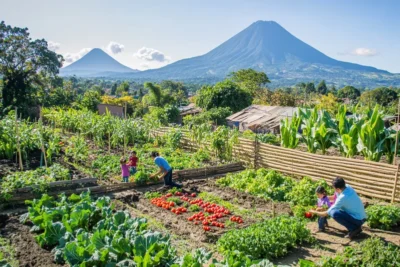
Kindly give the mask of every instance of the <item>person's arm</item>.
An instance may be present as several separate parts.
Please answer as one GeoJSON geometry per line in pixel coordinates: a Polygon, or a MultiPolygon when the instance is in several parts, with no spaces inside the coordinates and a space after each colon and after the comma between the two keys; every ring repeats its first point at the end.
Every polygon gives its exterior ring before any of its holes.
{"type": "Polygon", "coordinates": [[[328,216],[328,212],[326,211],[320,211],[314,210],[310,210],[309,212],[321,217],[326,217],[328,216]]]}
{"type": "Polygon", "coordinates": [[[159,170],[156,174],[150,175],[150,179],[151,178],[155,177],[161,174],[164,174],[159,178],[162,179],[163,179],[167,172],[165,171],[163,167],[162,168],[160,165],[159,170]]]}

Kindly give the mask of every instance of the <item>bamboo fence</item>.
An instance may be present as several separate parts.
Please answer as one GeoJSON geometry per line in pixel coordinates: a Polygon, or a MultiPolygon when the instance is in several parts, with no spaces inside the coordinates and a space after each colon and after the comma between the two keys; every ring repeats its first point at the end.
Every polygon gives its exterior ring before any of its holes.
{"type": "MultiPolygon", "coordinates": [[[[394,202],[400,202],[399,164],[398,166],[385,163],[377,162],[333,156],[314,154],[262,143],[255,141],[242,138],[239,138],[239,142],[232,148],[233,157],[248,166],[256,169],[262,167],[278,171],[291,176],[295,178],[307,176],[315,180],[325,179],[329,184],[334,177],[341,177],[359,193],[365,196],[382,200],[394,202]]],[[[183,137],[181,141],[183,148],[194,149],[199,148],[200,145],[192,142],[188,136],[187,130],[183,130],[183,137]]],[[[153,136],[161,136],[168,132],[170,128],[164,127],[152,132],[153,136]]],[[[201,147],[207,147],[210,143],[202,143],[201,147]]]]}

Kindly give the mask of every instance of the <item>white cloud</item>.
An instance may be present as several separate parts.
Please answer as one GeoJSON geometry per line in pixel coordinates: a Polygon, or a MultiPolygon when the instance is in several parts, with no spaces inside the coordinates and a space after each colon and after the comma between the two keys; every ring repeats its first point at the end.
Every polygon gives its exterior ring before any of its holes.
{"type": "Polygon", "coordinates": [[[121,53],[124,49],[124,45],[121,44],[116,42],[111,41],[108,45],[106,49],[107,49],[108,52],[112,54],[116,54],[121,53]]]}
{"type": "Polygon", "coordinates": [[[141,63],[140,65],[140,69],[149,69],[150,68],[149,64],[145,63],[141,63]]]}
{"type": "Polygon", "coordinates": [[[353,55],[360,56],[364,56],[369,57],[377,55],[378,53],[375,49],[365,48],[356,48],[350,53],[353,55]]]}
{"type": "Polygon", "coordinates": [[[93,49],[89,48],[83,48],[77,53],[67,53],[63,55],[64,58],[66,63],[71,63],[76,61],[81,58],[93,49]]]}
{"type": "Polygon", "coordinates": [[[54,52],[55,52],[60,49],[61,45],[60,43],[54,42],[53,41],[49,41],[48,44],[48,49],[54,52]]]}
{"type": "Polygon", "coordinates": [[[137,51],[137,52],[133,54],[133,56],[143,60],[149,61],[166,62],[166,63],[170,61],[172,59],[168,56],[167,56],[163,53],[157,50],[152,48],[142,47],[142,48],[137,51]]]}

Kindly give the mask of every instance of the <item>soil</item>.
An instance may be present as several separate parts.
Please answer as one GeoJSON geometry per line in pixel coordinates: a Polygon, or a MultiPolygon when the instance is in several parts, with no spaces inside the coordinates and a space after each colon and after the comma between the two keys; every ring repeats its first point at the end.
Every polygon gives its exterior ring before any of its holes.
{"type": "Polygon", "coordinates": [[[28,267],[44,267],[42,266],[51,267],[56,266],[58,267],[63,266],[53,263],[53,256],[51,252],[41,248],[35,240],[33,234],[29,232],[29,226],[21,224],[18,219],[18,217],[13,217],[1,216],[0,221],[0,236],[4,237],[10,240],[11,244],[15,249],[16,254],[15,255],[19,262],[19,266],[28,267]]]}

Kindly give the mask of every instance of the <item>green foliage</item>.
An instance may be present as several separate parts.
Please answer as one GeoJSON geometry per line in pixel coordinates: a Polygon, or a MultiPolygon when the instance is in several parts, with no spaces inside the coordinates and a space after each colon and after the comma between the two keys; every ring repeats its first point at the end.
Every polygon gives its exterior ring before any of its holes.
{"type": "Polygon", "coordinates": [[[356,101],[360,96],[360,91],[356,88],[352,86],[346,86],[338,90],[337,97],[340,98],[347,98],[351,100],[352,101],[356,101]]]}
{"type": "Polygon", "coordinates": [[[111,155],[99,155],[92,163],[92,169],[94,169],[95,170],[97,175],[101,178],[106,178],[111,175],[116,174],[120,171],[120,158],[119,156],[111,155]]]}
{"type": "Polygon", "coordinates": [[[134,180],[137,185],[143,185],[149,182],[150,178],[149,174],[142,170],[140,170],[135,173],[134,180]]]}
{"type": "Polygon", "coordinates": [[[294,95],[288,93],[282,90],[278,89],[279,90],[276,90],[272,93],[271,98],[269,104],[273,106],[295,106],[295,99],[294,95]]]}
{"type": "Polygon", "coordinates": [[[232,72],[229,76],[232,80],[232,81],[236,83],[243,89],[249,92],[252,96],[256,97],[261,89],[262,90],[264,89],[263,88],[267,83],[271,83],[267,76],[264,72],[259,72],[252,69],[242,69],[235,72],[232,72]]]}
{"type": "Polygon", "coordinates": [[[232,153],[233,145],[238,142],[237,141],[238,136],[238,132],[234,130],[232,131],[228,128],[225,126],[219,126],[216,130],[211,133],[210,138],[211,147],[215,152],[216,156],[222,160],[230,160],[232,157],[232,153]]]}
{"type": "Polygon", "coordinates": [[[167,118],[169,123],[173,123],[177,122],[180,112],[178,108],[176,106],[170,105],[166,105],[164,108],[167,118]]]}
{"type": "Polygon", "coordinates": [[[365,159],[373,161],[379,161],[381,157],[384,152],[384,143],[385,139],[384,124],[381,114],[379,112],[378,106],[375,106],[374,111],[369,111],[368,117],[365,122],[358,131],[359,131],[359,142],[357,146],[358,150],[363,154],[365,159]]]}
{"type": "Polygon", "coordinates": [[[166,138],[166,142],[169,147],[175,150],[176,149],[180,146],[180,142],[182,138],[182,131],[179,129],[172,128],[165,136],[166,138]]]}
{"type": "Polygon", "coordinates": [[[12,267],[19,266],[19,263],[16,257],[16,252],[15,248],[11,245],[9,240],[4,238],[0,238],[0,266],[5,267],[12,267]]]}
{"type": "Polygon", "coordinates": [[[291,121],[289,122],[288,118],[285,119],[281,121],[280,127],[281,137],[281,145],[286,148],[293,148],[293,149],[297,147],[299,143],[299,139],[301,136],[298,132],[302,121],[302,117],[297,115],[297,113],[294,113],[294,114],[291,121]]]}
{"type": "Polygon", "coordinates": [[[145,193],[145,197],[146,199],[150,199],[157,198],[162,196],[162,194],[158,192],[149,192],[149,191],[145,193]]]}
{"type": "Polygon", "coordinates": [[[42,247],[47,246],[54,249],[56,263],[66,263],[73,266],[164,266],[174,260],[176,256],[175,251],[171,246],[168,236],[164,236],[159,233],[146,230],[147,224],[146,219],[136,218],[131,218],[128,213],[121,211],[113,212],[109,197],[102,197],[93,202],[89,193],[85,192],[80,195],[73,195],[68,198],[61,194],[59,202],[44,194],[41,199],[28,202],[30,206],[28,218],[34,225],[31,230],[41,232],[35,238],[42,247]]]}
{"type": "Polygon", "coordinates": [[[129,88],[130,86],[128,81],[125,81],[123,82],[117,87],[115,92],[119,95],[122,95],[123,93],[127,93],[129,92],[129,88]]]}
{"type": "Polygon", "coordinates": [[[398,95],[396,91],[390,88],[384,87],[380,87],[372,90],[366,91],[361,94],[360,98],[360,102],[365,105],[371,107],[376,105],[377,104],[381,106],[386,107],[390,105],[395,102],[398,98],[398,95]]]}
{"type": "Polygon", "coordinates": [[[214,108],[223,107],[228,107],[232,112],[236,112],[241,110],[251,105],[252,98],[250,93],[242,89],[235,83],[229,80],[223,80],[225,81],[219,82],[212,87],[210,86],[205,86],[200,89],[196,101],[196,105],[207,110],[214,108]]]}
{"type": "Polygon", "coordinates": [[[58,164],[54,164],[47,168],[42,167],[35,170],[26,171],[22,172],[15,172],[9,175],[2,179],[1,188],[1,199],[6,200],[13,196],[12,195],[15,189],[31,186],[34,190],[34,192],[41,193],[46,191],[50,182],[62,180],[70,180],[70,175],[69,170],[58,164]]]}
{"type": "Polygon", "coordinates": [[[279,145],[280,143],[280,139],[277,135],[269,133],[265,134],[257,134],[257,140],[262,143],[272,144],[275,145],[279,145]]]}
{"type": "Polygon", "coordinates": [[[218,180],[217,179],[217,184],[223,186],[230,187],[239,191],[245,192],[255,196],[267,199],[271,199],[277,201],[283,201],[286,199],[286,195],[290,192],[294,184],[294,180],[288,177],[282,175],[275,171],[263,169],[258,169],[257,171],[253,170],[246,170],[242,172],[233,174],[228,174],[224,177],[218,180]]]}
{"type": "Polygon", "coordinates": [[[79,102],[79,104],[78,106],[82,109],[86,109],[92,111],[96,111],[98,110],[97,106],[101,103],[101,94],[97,91],[91,90],[89,90],[85,92],[82,98],[79,102]]]}
{"type": "Polygon", "coordinates": [[[327,184],[325,180],[320,180],[317,182],[312,181],[312,179],[308,177],[304,177],[304,178],[294,185],[290,193],[286,194],[287,199],[294,205],[309,206],[315,206],[317,200],[316,198],[315,191],[318,186],[323,186],[328,194],[333,194],[331,187],[327,184]]]}
{"type": "Polygon", "coordinates": [[[191,212],[196,212],[200,211],[200,207],[198,205],[194,204],[195,205],[190,205],[189,210],[191,212]]]}
{"type": "Polygon", "coordinates": [[[183,119],[184,125],[191,126],[199,125],[202,124],[206,123],[210,123],[218,125],[224,125],[226,122],[226,118],[230,116],[232,113],[229,107],[220,107],[218,108],[210,108],[212,109],[206,111],[202,111],[200,114],[192,116],[192,115],[185,116],[183,119]]]}
{"type": "Polygon", "coordinates": [[[323,80],[317,85],[316,92],[323,95],[327,94],[328,90],[328,89],[326,85],[325,80],[323,80]]]}
{"type": "Polygon", "coordinates": [[[326,257],[319,263],[315,266],[326,267],[335,267],[339,266],[354,267],[364,267],[387,266],[400,266],[400,249],[398,246],[391,244],[385,244],[385,242],[378,238],[370,238],[352,247],[346,247],[343,253],[331,258],[326,257]]]}
{"type": "Polygon", "coordinates": [[[6,25],[4,21],[0,21],[0,75],[3,81],[2,92],[2,103],[3,109],[8,110],[17,106],[22,114],[27,115],[27,109],[32,106],[38,104],[35,95],[38,87],[42,87],[45,82],[46,78],[53,79],[58,73],[63,61],[63,57],[48,49],[48,43],[43,39],[32,40],[27,28],[19,28],[6,25]]]}
{"type": "Polygon", "coordinates": [[[400,223],[400,207],[393,205],[372,205],[366,208],[368,226],[369,225],[372,228],[377,228],[386,230],[390,230],[394,227],[398,226],[400,223]]]}
{"type": "Polygon", "coordinates": [[[77,135],[79,136],[73,136],[69,139],[68,144],[68,145],[65,150],[65,152],[66,156],[70,157],[75,162],[81,162],[85,163],[87,161],[88,157],[89,149],[84,138],[84,137],[77,135]]]}
{"type": "Polygon", "coordinates": [[[166,112],[165,109],[164,109],[160,107],[150,107],[150,112],[146,114],[145,115],[143,118],[145,122],[150,123],[154,122],[158,123],[162,125],[167,125],[168,123],[168,117],[166,112]]]}
{"type": "Polygon", "coordinates": [[[217,243],[218,248],[223,252],[232,251],[237,250],[256,259],[268,258],[269,259],[280,257],[286,255],[289,249],[305,242],[314,242],[310,232],[306,227],[305,222],[294,217],[280,216],[260,223],[254,224],[246,228],[237,230],[232,230],[221,236],[217,243]]]}

